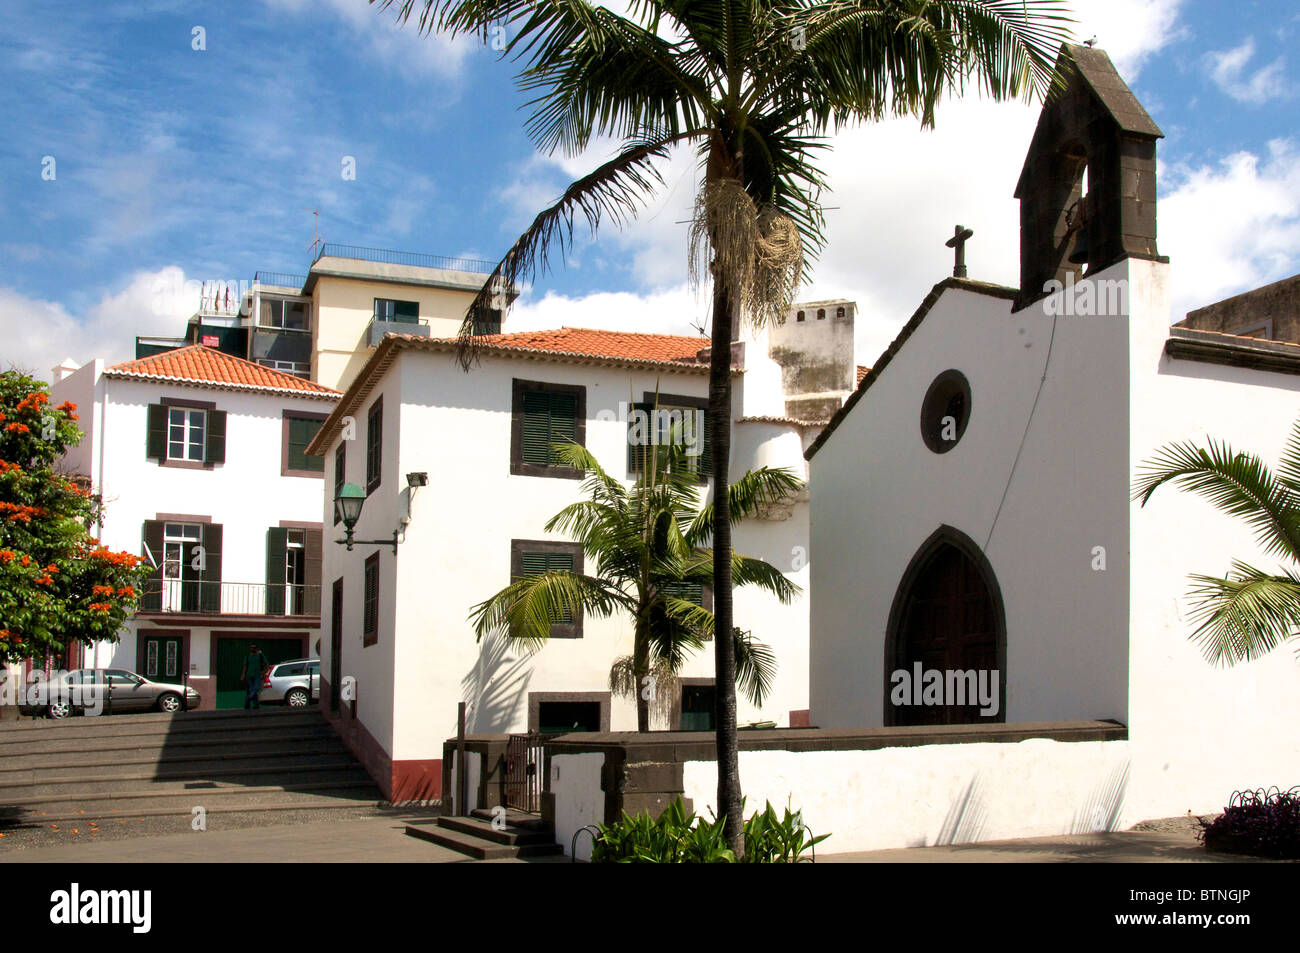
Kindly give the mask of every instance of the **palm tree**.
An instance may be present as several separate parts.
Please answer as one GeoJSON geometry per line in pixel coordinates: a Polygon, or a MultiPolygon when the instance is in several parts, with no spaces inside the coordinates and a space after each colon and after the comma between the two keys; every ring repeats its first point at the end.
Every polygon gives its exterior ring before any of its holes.
{"type": "MultiPolygon", "coordinates": [[[[1300,422],[1295,424],[1275,474],[1255,455],[1234,451],[1228,444],[1211,439],[1204,449],[1189,443],[1168,444],[1142,466],[1132,496],[1144,506],[1156,489],[1167,482],[1200,495],[1231,516],[1240,517],[1253,528],[1259,545],[1269,555],[1300,566],[1300,422]]],[[[1192,574],[1188,596],[1193,606],[1192,619],[1199,624],[1191,637],[1200,644],[1209,662],[1231,665],[1261,657],[1300,632],[1300,578],[1291,570],[1270,573],[1235,559],[1225,577],[1192,574]]]]}
{"type": "MultiPolygon", "coordinates": [[[[594,233],[602,221],[625,222],[663,182],[655,163],[681,142],[697,147],[702,173],[692,233],[692,277],[712,283],[709,416],[715,459],[716,516],[713,584],[717,624],[725,631],[732,626],[729,460],[731,409],[731,343],[742,321],[782,320],[807,263],[815,259],[825,239],[820,195],[825,183],[814,156],[828,145],[827,134],[842,124],[908,114],[932,126],[936,104],[947,91],[964,92],[968,82],[997,100],[1044,91],[1053,81],[1056,50],[1069,33],[1062,0],[630,0],[628,17],[581,0],[399,0],[398,20],[405,23],[418,5],[420,31],[505,39],[504,55],[523,62],[516,83],[533,96],[527,130],[541,151],[578,153],[599,133],[622,141],[616,155],[570,185],[556,203],[542,211],[504,256],[468,310],[461,332],[463,365],[473,363],[475,337],[508,303],[500,292],[532,277],[555,250],[563,257],[572,243],[575,218],[583,216],[594,233]]],[[[730,640],[720,640],[716,648],[718,811],[725,812],[728,842],[739,857],[744,855],[734,696],[735,657],[730,640]]],[[[396,0],[370,0],[388,9],[396,0]]]]}
{"type": "MultiPolygon", "coordinates": [[[[638,731],[649,731],[651,707],[646,688],[659,700],[669,699],[678,672],[691,654],[704,648],[715,632],[715,615],[689,597],[689,589],[711,584],[713,555],[707,545],[714,530],[715,507],[701,504],[697,474],[679,442],[650,446],[642,473],[631,489],[607,473],[589,451],[574,443],[557,445],[554,451],[558,463],[585,471],[584,499],[565,507],[545,525],[546,532],[562,532],[582,544],[585,556],[596,565],[593,574],[557,569],[520,578],[471,610],[478,638],[498,633],[536,648],[544,647],[553,623],[587,613],[604,618],[622,612],[634,619],[633,655],[615,660],[609,683],[615,693],[636,698],[638,731]]],[[[803,485],[790,471],[765,467],[748,472],[731,486],[731,510],[736,520],[788,497],[803,485]]],[[[775,658],[768,647],[733,628],[738,680],[749,699],[761,706],[775,675],[775,658]]],[[[732,553],[734,583],[765,589],[786,604],[801,591],[780,570],[761,560],[732,553]]]]}

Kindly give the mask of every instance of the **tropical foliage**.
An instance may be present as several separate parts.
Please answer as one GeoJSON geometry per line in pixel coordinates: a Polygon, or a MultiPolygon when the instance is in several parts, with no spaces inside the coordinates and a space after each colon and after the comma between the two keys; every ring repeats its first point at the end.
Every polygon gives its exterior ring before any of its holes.
{"type": "Polygon", "coordinates": [[[13,370],[0,374],[0,659],[12,661],[58,655],[75,642],[89,645],[98,640],[116,640],[121,624],[136,606],[145,571],[134,554],[108,551],[87,530],[96,522],[101,504],[75,478],[57,471],[57,464],[64,451],[81,440],[76,405],[69,401],[53,407],[44,383],[13,370]]]}
{"type": "Polygon", "coordinates": [[[725,818],[704,819],[687,810],[679,796],[655,820],[646,811],[634,817],[624,812],[622,820],[612,825],[600,825],[595,835],[591,861],[597,863],[797,863],[815,860],[815,846],[828,838],[831,834],[813,835],[804,823],[801,811],[791,811],[788,805],[781,817],[769,802],[745,822],[743,832],[745,850],[741,859],[729,848],[725,833],[725,818]]]}
{"type": "Polygon", "coordinates": [[[1256,455],[1234,450],[1228,443],[1211,439],[1204,448],[1187,442],[1167,445],[1141,466],[1132,497],[1145,506],[1157,489],[1167,483],[1203,497],[1230,516],[1237,517],[1251,527],[1263,552],[1289,565],[1270,571],[1236,559],[1224,576],[1193,574],[1188,595],[1192,607],[1193,639],[1200,644],[1209,662],[1231,665],[1261,657],[1300,633],[1300,537],[1300,420],[1294,426],[1275,473],[1256,455]]]}
{"type": "MultiPolygon", "coordinates": [[[[699,481],[682,441],[670,433],[668,441],[649,446],[642,472],[631,488],[604,470],[591,452],[574,443],[556,444],[558,463],[587,473],[581,491],[586,498],[564,508],[546,524],[545,531],[565,534],[580,543],[594,573],[555,570],[519,578],[471,611],[478,637],[498,633],[538,648],[546,644],[553,623],[585,613],[602,618],[622,613],[634,621],[633,655],[616,660],[610,674],[611,690],[636,699],[639,731],[649,731],[651,696],[664,700],[673,696],[675,676],[690,656],[706,647],[714,636],[715,615],[688,596],[688,590],[699,591],[711,583],[713,554],[708,545],[713,532],[714,505],[701,505],[699,481]]],[[[731,487],[731,510],[739,518],[786,499],[803,485],[787,470],[762,468],[747,473],[731,487]]],[[[756,705],[761,705],[775,677],[776,661],[770,648],[733,627],[739,686],[756,705]]],[[[801,591],[778,570],[762,560],[732,553],[733,577],[737,585],[757,586],[787,603],[801,591]]]]}

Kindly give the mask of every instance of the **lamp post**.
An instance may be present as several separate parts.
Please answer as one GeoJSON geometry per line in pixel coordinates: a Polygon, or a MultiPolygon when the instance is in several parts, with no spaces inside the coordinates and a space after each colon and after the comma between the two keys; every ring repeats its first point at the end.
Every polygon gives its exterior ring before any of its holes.
{"type": "Polygon", "coordinates": [[[345,539],[334,541],[352,551],[354,544],[369,545],[392,545],[395,555],[397,551],[399,531],[395,529],[390,540],[354,540],[354,527],[358,521],[366,499],[366,493],[359,486],[346,482],[341,488],[334,502],[335,517],[345,525],[345,539]]]}

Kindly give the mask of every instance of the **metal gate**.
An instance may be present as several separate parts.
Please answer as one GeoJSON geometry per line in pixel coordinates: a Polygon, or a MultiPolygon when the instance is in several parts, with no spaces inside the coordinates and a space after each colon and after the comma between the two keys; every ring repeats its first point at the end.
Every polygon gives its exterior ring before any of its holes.
{"type": "Polygon", "coordinates": [[[543,745],[545,736],[539,733],[510,734],[507,748],[504,792],[506,807],[530,813],[540,813],[545,766],[543,745]]]}

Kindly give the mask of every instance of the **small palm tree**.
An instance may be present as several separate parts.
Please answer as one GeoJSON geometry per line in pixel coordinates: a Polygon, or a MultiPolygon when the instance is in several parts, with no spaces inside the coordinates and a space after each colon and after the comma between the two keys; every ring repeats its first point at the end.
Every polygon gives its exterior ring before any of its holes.
{"type": "MultiPolygon", "coordinates": [[[[609,685],[616,694],[636,698],[638,731],[649,731],[652,694],[662,712],[673,692],[676,676],[688,658],[714,636],[715,616],[688,596],[712,582],[713,554],[708,545],[714,529],[714,505],[701,505],[698,476],[679,440],[666,446],[650,445],[642,473],[631,488],[606,472],[588,450],[572,442],[555,446],[556,462],[588,473],[581,492],[588,498],[567,506],[546,524],[546,532],[560,532],[581,543],[586,557],[596,565],[593,574],[556,570],[520,578],[472,609],[471,618],[479,639],[497,632],[537,649],[546,644],[552,624],[585,612],[602,618],[625,612],[635,624],[632,654],[614,661],[609,685]]],[[[787,470],[763,467],[747,473],[730,486],[733,519],[750,515],[797,492],[803,484],[787,470]]],[[[769,648],[733,627],[737,684],[756,705],[762,705],[774,679],[777,661],[769,648]]],[[[755,585],[788,604],[801,590],[776,568],[762,560],[732,553],[732,574],[736,585],[755,585]]]]}
{"type": "MultiPolygon", "coordinates": [[[[1241,518],[1254,529],[1257,541],[1267,554],[1300,566],[1300,422],[1296,422],[1275,474],[1255,455],[1234,451],[1227,443],[1210,440],[1205,449],[1186,442],[1167,445],[1142,466],[1132,497],[1145,505],[1157,488],[1168,482],[1202,496],[1229,515],[1241,518]]],[[[1193,605],[1193,621],[1199,624],[1191,637],[1201,644],[1208,661],[1231,665],[1261,657],[1300,632],[1300,577],[1286,568],[1273,574],[1235,559],[1225,577],[1192,574],[1188,596],[1193,605]]]]}

